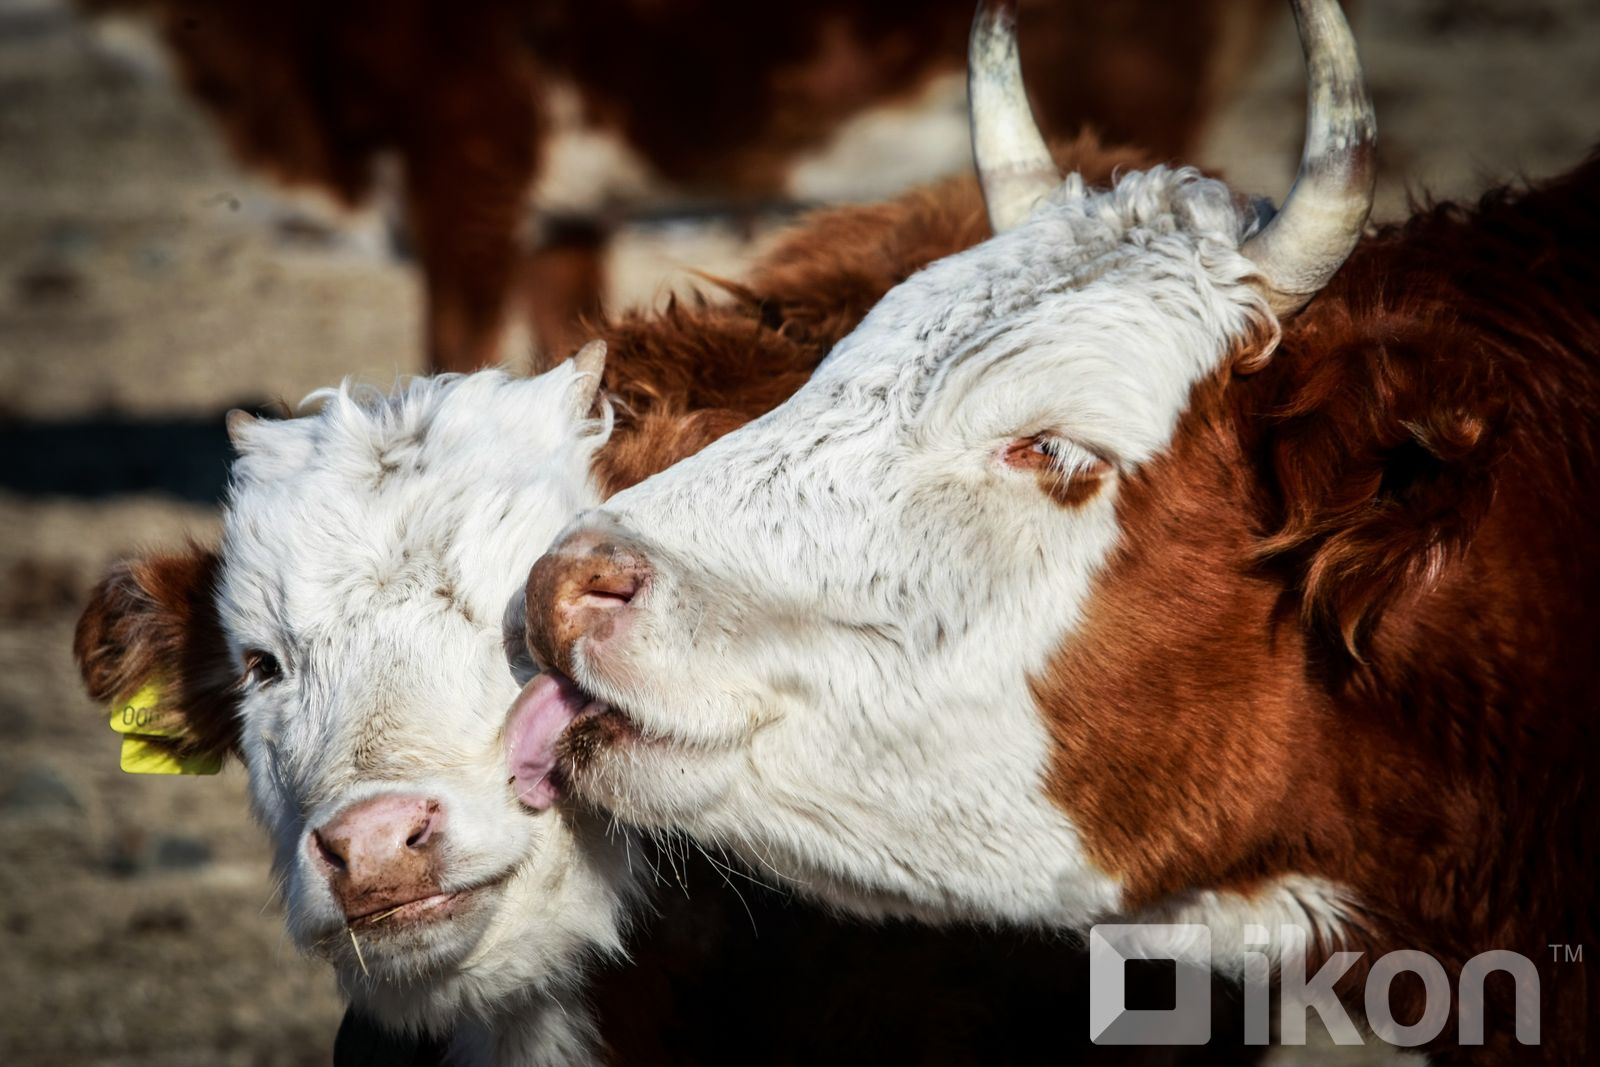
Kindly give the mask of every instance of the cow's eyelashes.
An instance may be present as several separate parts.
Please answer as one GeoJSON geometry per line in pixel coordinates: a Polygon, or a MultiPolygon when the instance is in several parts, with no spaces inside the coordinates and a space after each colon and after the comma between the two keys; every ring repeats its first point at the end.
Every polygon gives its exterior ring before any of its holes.
{"type": "Polygon", "coordinates": [[[1078,444],[1060,437],[1042,433],[1014,439],[1003,448],[1000,457],[1006,467],[1032,476],[1038,487],[1059,504],[1070,506],[1084,502],[1096,493],[1104,476],[1113,469],[1107,460],[1078,444]]]}
{"type": "Polygon", "coordinates": [[[1019,470],[1041,470],[1056,464],[1056,450],[1051,439],[1043,435],[1033,435],[1012,440],[1003,450],[1002,459],[1006,466],[1019,470]]]}
{"type": "Polygon", "coordinates": [[[279,661],[275,655],[262,649],[246,649],[242,655],[245,671],[243,680],[247,685],[262,686],[270,684],[281,677],[282,669],[279,661]]]}
{"type": "Polygon", "coordinates": [[[1064,477],[1090,476],[1097,477],[1110,471],[1110,464],[1090,450],[1076,443],[1052,434],[1041,433],[1014,439],[1005,446],[1001,455],[1002,462],[1007,466],[1020,471],[1052,471],[1064,477]]]}

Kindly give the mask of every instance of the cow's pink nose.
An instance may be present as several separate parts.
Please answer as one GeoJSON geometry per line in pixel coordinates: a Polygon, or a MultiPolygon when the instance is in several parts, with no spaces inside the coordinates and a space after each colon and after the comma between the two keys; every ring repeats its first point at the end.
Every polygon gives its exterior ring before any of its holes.
{"type": "Polygon", "coordinates": [[[348,921],[441,893],[438,850],[444,818],[440,803],[432,798],[408,794],[383,794],[351,804],[310,834],[309,847],[348,921]]]}
{"type": "Polygon", "coordinates": [[[546,665],[570,673],[571,646],[580,636],[598,642],[613,636],[630,617],[633,601],[650,581],[651,565],[639,549],[616,536],[582,529],[566,536],[535,563],[526,586],[527,617],[527,640],[531,651],[546,665]]]}

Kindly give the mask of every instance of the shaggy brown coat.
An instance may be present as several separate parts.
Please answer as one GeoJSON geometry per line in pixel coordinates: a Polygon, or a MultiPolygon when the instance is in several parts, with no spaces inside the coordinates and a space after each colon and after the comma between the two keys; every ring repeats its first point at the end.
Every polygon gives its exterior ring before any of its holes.
{"type": "MultiPolygon", "coordinates": [[[[1118,510],[1125,537],[1081,631],[1034,684],[1058,746],[1051,793],[1073,817],[1097,862],[1125,878],[1134,908],[1205,888],[1251,893],[1287,873],[1323,878],[1347,889],[1353,903],[1340,947],[1365,953],[1339,988],[1358,1013],[1369,966],[1391,949],[1421,949],[1442,962],[1455,990],[1463,963],[1483,950],[1513,949],[1540,965],[1543,1039],[1537,1050],[1515,1044],[1510,978],[1489,978],[1487,1046],[1458,1049],[1455,1011],[1430,1051],[1433,1063],[1592,1063],[1600,992],[1583,965],[1554,960],[1549,945],[1593,944],[1600,927],[1600,819],[1594,817],[1600,658],[1600,155],[1562,177],[1524,191],[1495,190],[1475,206],[1433,205],[1366,238],[1328,287],[1284,329],[1280,349],[1257,370],[1256,351],[1196,389],[1171,450],[1120,487],[1118,510]]],[[[1392,989],[1396,1020],[1411,1024],[1421,1013],[1421,982],[1403,974],[1392,989]]]]}

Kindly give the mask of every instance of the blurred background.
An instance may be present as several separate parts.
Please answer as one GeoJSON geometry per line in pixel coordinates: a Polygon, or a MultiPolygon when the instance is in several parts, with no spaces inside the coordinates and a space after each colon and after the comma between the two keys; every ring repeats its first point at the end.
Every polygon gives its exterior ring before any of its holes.
{"type": "MultiPolygon", "coordinates": [[[[137,549],[214,536],[227,459],[222,412],[298,398],[347,375],[382,384],[432,367],[539,366],[582,339],[581,315],[659,302],[696,287],[694,269],[734,277],[799,210],[821,202],[877,198],[967,165],[961,57],[970,2],[889,0],[863,15],[838,2],[737,4],[714,0],[350,4],[335,24],[317,3],[0,0],[0,856],[0,1064],[280,1064],[326,1062],[342,1007],[328,972],[298,957],[283,934],[264,844],[249,821],[239,767],[214,778],[133,778],[117,770],[118,740],[81,692],[71,657],[71,630],[87,590],[109,562],[137,549]]],[[[1410,196],[1466,197],[1496,181],[1552,175],[1578,161],[1600,132],[1600,0],[1364,0],[1353,12],[1380,123],[1379,219],[1400,218],[1410,196]]],[[[1041,0],[1024,6],[1020,36],[1044,128],[1065,137],[1082,126],[1223,172],[1241,189],[1281,197],[1294,171],[1302,129],[1302,69],[1291,23],[1275,0],[1041,0]]]]}

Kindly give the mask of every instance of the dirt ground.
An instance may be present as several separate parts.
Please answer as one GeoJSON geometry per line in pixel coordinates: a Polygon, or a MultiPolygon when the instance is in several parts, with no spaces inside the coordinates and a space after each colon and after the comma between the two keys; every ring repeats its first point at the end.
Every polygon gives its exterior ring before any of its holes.
{"type": "MultiPolygon", "coordinates": [[[[297,956],[282,932],[264,845],[247,817],[242,774],[233,766],[216,779],[123,776],[104,713],[82,695],[70,657],[71,628],[88,587],[109,561],[144,547],[215,534],[213,495],[223,473],[218,414],[234,403],[298,397],[349,374],[381,383],[420,368],[418,285],[371,224],[338,233],[229,163],[203,117],[174,89],[150,48],[125,27],[89,27],[57,0],[0,0],[0,442],[0,857],[0,1064],[288,1064],[326,1062],[341,1006],[330,975],[297,956]],[[124,484],[165,485],[169,492],[115,493],[124,484]]],[[[1361,0],[1358,29],[1378,108],[1383,168],[1379,215],[1396,217],[1410,191],[1467,195],[1494,178],[1549,175],[1577,161],[1600,132],[1600,0],[1361,0]]],[[[1287,20],[1237,97],[1212,126],[1201,162],[1226,169],[1241,187],[1281,195],[1292,172],[1301,133],[1300,64],[1287,20]]],[[[680,222],[627,232],[615,253],[613,304],[657,300],[668,286],[687,286],[686,265],[733,272],[768,233],[746,237],[714,223],[680,222]]]]}

